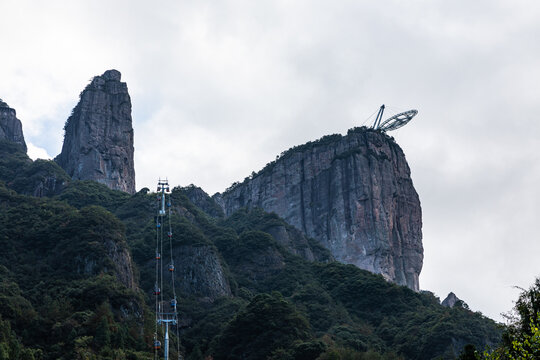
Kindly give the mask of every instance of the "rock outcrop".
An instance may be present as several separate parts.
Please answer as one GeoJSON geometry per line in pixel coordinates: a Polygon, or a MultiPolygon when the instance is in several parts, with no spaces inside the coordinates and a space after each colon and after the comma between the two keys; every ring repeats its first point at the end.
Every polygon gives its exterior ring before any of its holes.
{"type": "Polygon", "coordinates": [[[114,265],[114,271],[116,276],[118,280],[128,288],[133,289],[137,287],[134,277],[133,268],[133,263],[128,247],[123,244],[114,241],[108,238],[104,245],[108,256],[112,261],[114,265]]]}
{"type": "Polygon", "coordinates": [[[54,161],[39,159],[32,161],[24,151],[23,147],[20,143],[16,143],[9,140],[0,139],[0,180],[4,182],[10,188],[21,194],[39,197],[58,195],[65,187],[69,183],[70,179],[63,169],[58,166],[54,161]]]}
{"type": "Polygon", "coordinates": [[[327,262],[333,259],[328,253],[328,251],[320,246],[313,246],[319,244],[312,244],[308,238],[299,230],[291,226],[291,227],[280,225],[267,227],[264,231],[271,235],[276,241],[279,244],[292,253],[309,261],[327,262]]]}
{"type": "Polygon", "coordinates": [[[7,104],[0,99],[0,140],[7,140],[21,145],[26,153],[27,147],[24,138],[22,128],[22,124],[20,120],[16,118],[16,113],[15,109],[10,108],[7,104]]]}
{"type": "Polygon", "coordinates": [[[467,303],[460,299],[452,292],[450,292],[447,296],[441,303],[441,305],[447,307],[452,308],[456,306],[461,307],[466,309],[470,309],[467,303]]]}
{"type": "Polygon", "coordinates": [[[180,188],[181,192],[195,205],[207,214],[211,216],[217,218],[222,218],[224,215],[222,208],[203,190],[201,188],[192,184],[186,187],[180,188]]]}
{"type": "MultiPolygon", "coordinates": [[[[329,250],[323,247],[317,240],[307,237],[304,233],[293,226],[287,223],[275,213],[268,213],[260,208],[256,208],[248,210],[244,208],[237,211],[226,219],[225,224],[234,228],[238,234],[242,234],[247,230],[252,230],[261,232],[271,236],[275,241],[276,245],[278,245],[288,252],[301,257],[308,261],[327,262],[335,260],[332,256],[329,250]]],[[[269,246],[273,249],[272,242],[269,242],[269,246]]],[[[259,250],[259,244],[253,248],[259,250]]]]}
{"type": "Polygon", "coordinates": [[[448,307],[452,308],[460,299],[452,292],[450,292],[447,296],[441,303],[442,306],[448,307]]]}
{"type": "Polygon", "coordinates": [[[86,206],[76,212],[69,210],[64,211],[72,211],[66,218],[65,223],[55,230],[61,235],[54,239],[55,248],[50,251],[54,257],[53,266],[57,271],[63,272],[70,271],[82,278],[104,274],[114,275],[118,281],[128,288],[137,289],[133,268],[133,263],[129,247],[124,234],[125,229],[123,224],[105,209],[99,206],[86,206]]]}
{"type": "Polygon", "coordinates": [[[21,168],[21,174],[14,179],[12,187],[18,192],[22,194],[31,195],[37,197],[51,197],[60,194],[70,181],[69,177],[67,175],[54,161],[50,160],[37,159],[24,168],[21,168]]]}
{"type": "Polygon", "coordinates": [[[423,258],[421,209],[419,198],[413,186],[408,165],[402,150],[390,137],[379,131],[363,128],[350,129],[347,136],[331,135],[292,149],[282,154],[275,162],[268,164],[265,168],[242,183],[234,185],[222,194],[216,194],[214,198],[228,216],[241,207],[254,208],[259,207],[268,212],[274,212],[308,236],[316,239],[329,250],[338,261],[353,264],[372,272],[382,274],[386,279],[419,291],[418,277],[422,267],[423,258]]]}
{"type": "Polygon", "coordinates": [[[65,126],[65,135],[62,150],[55,160],[73,179],[84,180],[94,180],[104,184],[113,189],[135,194],[135,186],[133,133],[131,113],[131,102],[126,83],[121,82],[121,73],[116,70],[108,70],[103,75],[94,77],[92,81],[81,93],[79,102],[73,110],[65,126]]]}
{"type": "Polygon", "coordinates": [[[186,245],[176,247],[174,251],[175,263],[175,270],[178,288],[182,293],[192,295],[200,299],[211,301],[223,296],[231,296],[231,290],[218,254],[215,247],[207,245],[186,245]]]}

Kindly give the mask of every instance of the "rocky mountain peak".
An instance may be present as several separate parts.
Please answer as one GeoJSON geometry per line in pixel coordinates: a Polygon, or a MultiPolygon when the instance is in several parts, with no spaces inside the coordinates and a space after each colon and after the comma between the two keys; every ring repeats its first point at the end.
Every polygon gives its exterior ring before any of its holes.
{"type": "Polygon", "coordinates": [[[15,109],[10,108],[7,103],[0,99],[0,140],[7,140],[21,145],[26,153],[27,147],[24,138],[21,121],[16,117],[16,113],[15,109]]]}
{"type": "Polygon", "coordinates": [[[468,309],[469,309],[469,307],[464,301],[459,298],[452,292],[450,292],[447,296],[441,303],[441,305],[447,307],[452,308],[456,306],[461,307],[468,309]]]}
{"type": "Polygon", "coordinates": [[[337,261],[356,265],[361,268],[382,275],[388,280],[418,291],[419,287],[418,277],[422,267],[423,259],[421,208],[419,198],[413,186],[408,165],[402,150],[392,138],[381,132],[365,128],[350,129],[347,135],[330,135],[286,151],[274,162],[268,164],[265,168],[239,184],[235,184],[222,194],[216,194],[214,198],[228,216],[239,208],[261,208],[268,212],[274,212],[306,235],[317,240],[330,251],[337,261]]]}
{"type": "Polygon", "coordinates": [[[112,69],[111,70],[104,71],[106,72],[100,77],[108,81],[110,80],[113,81],[120,81],[121,79],[121,74],[118,70],[112,69]]]}
{"type": "Polygon", "coordinates": [[[65,135],[62,150],[55,160],[73,179],[86,180],[93,180],[104,184],[113,189],[135,194],[134,149],[134,145],[131,111],[131,102],[126,83],[121,81],[121,73],[117,70],[111,69],[99,76],[94,77],[89,85],[80,93],[80,101],[73,110],[65,125],[65,135]]]}

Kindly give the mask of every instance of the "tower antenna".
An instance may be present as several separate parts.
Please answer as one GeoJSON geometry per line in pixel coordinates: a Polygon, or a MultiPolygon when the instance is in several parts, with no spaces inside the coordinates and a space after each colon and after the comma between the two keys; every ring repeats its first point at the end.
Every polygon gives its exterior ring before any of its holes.
{"type": "Polygon", "coordinates": [[[157,189],[157,203],[156,230],[155,269],[155,284],[154,288],[155,304],[155,311],[156,317],[155,322],[154,345],[154,359],[160,359],[159,353],[161,349],[161,342],[158,338],[158,326],[162,328],[163,338],[163,352],[164,360],[169,360],[169,326],[176,326],[177,348],[178,357],[181,359],[179,348],[178,326],[177,299],[175,287],[175,272],[172,243],[171,208],[171,195],[168,180],[163,180],[159,179],[157,189]],[[163,251],[164,243],[168,250],[170,256],[166,269],[171,275],[169,291],[173,292],[164,301],[164,293],[165,289],[163,285],[164,279],[164,255],[163,251]],[[168,223],[168,228],[165,239],[164,233],[165,223],[166,219],[168,223]]]}

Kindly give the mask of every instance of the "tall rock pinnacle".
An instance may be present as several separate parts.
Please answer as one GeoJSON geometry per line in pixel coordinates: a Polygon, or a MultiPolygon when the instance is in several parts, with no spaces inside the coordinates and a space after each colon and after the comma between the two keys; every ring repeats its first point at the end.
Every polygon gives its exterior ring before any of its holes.
{"type": "Polygon", "coordinates": [[[25,153],[27,151],[27,147],[24,138],[22,129],[22,125],[20,120],[16,118],[16,113],[15,109],[10,108],[7,104],[0,99],[0,140],[6,140],[20,144],[24,149],[25,153]]]}
{"type": "Polygon", "coordinates": [[[339,262],[354,264],[363,269],[383,275],[386,279],[419,291],[418,277],[422,267],[423,259],[421,208],[419,198],[413,186],[408,165],[402,150],[390,137],[379,131],[363,128],[350,129],[347,136],[333,135],[291,149],[251,178],[231,187],[224,194],[217,194],[213,197],[223,208],[227,216],[242,207],[259,207],[268,212],[274,212],[307,235],[320,241],[339,262]]]}
{"type": "Polygon", "coordinates": [[[79,102],[73,110],[65,125],[65,135],[62,150],[55,160],[73,179],[86,180],[94,180],[104,184],[112,189],[135,193],[135,185],[133,131],[131,113],[131,102],[126,83],[121,82],[121,73],[116,70],[108,70],[103,75],[94,77],[92,81],[81,93],[79,102]]]}

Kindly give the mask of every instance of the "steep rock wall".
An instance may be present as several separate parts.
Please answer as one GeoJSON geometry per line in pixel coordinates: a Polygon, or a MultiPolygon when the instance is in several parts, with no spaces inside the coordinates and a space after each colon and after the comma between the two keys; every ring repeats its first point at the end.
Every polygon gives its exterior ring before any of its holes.
{"type": "Polygon", "coordinates": [[[423,258],[421,209],[419,198],[413,186],[408,165],[402,150],[391,138],[380,132],[364,128],[349,129],[347,136],[333,135],[291,149],[251,178],[232,187],[222,194],[217,194],[213,197],[223,208],[227,216],[242,207],[254,208],[259,207],[268,212],[274,212],[308,236],[316,239],[329,250],[338,261],[352,264],[372,272],[382,274],[386,279],[419,291],[418,277],[422,267],[423,258]]]}
{"type": "Polygon", "coordinates": [[[27,147],[24,138],[22,128],[22,124],[20,120],[16,118],[16,113],[15,109],[10,108],[7,104],[0,99],[0,140],[7,140],[21,145],[26,153],[27,147]]]}
{"type": "Polygon", "coordinates": [[[113,189],[135,194],[135,185],[133,133],[131,113],[131,102],[126,83],[121,82],[121,73],[116,70],[108,70],[103,75],[94,77],[92,81],[81,93],[79,102],[73,111],[65,126],[65,136],[62,151],[54,160],[74,179],[83,180],[94,180],[104,184],[113,189]]]}

